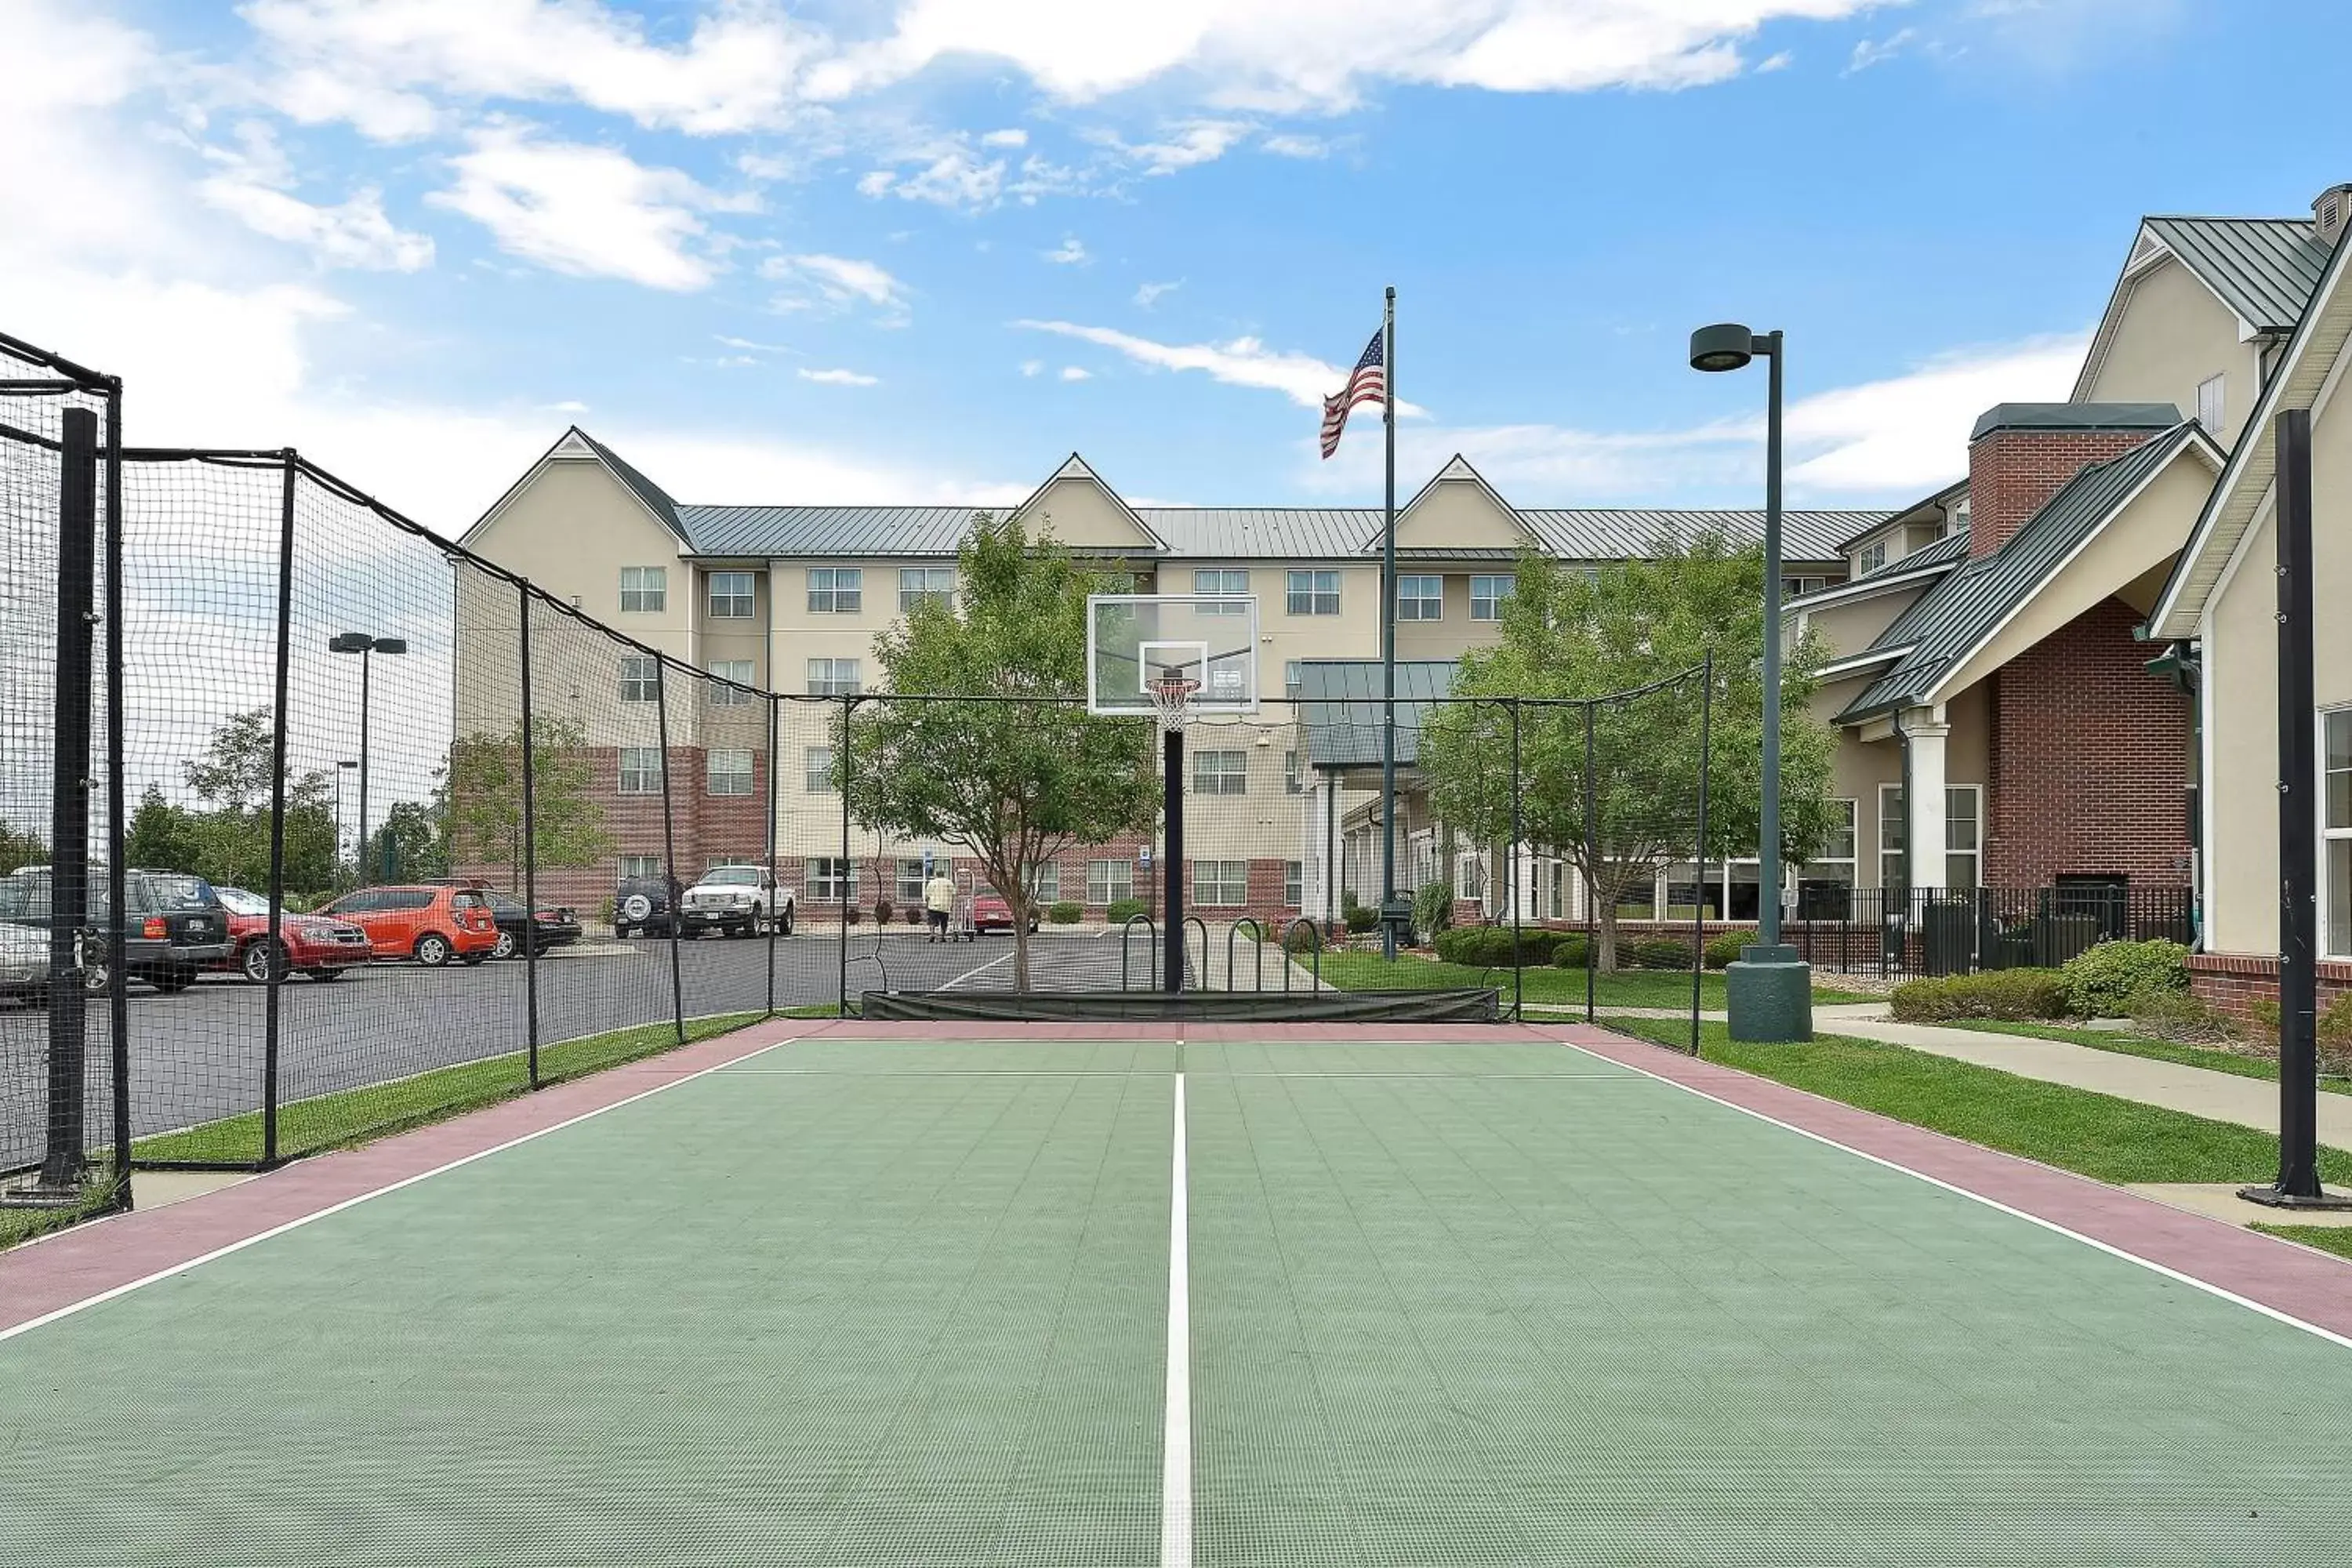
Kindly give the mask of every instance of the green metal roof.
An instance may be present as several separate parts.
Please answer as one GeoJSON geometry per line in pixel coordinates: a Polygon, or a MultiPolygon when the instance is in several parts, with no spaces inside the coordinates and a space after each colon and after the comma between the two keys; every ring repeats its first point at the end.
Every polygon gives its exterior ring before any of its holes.
{"type": "Polygon", "coordinates": [[[681,522],[677,505],[667,493],[607,447],[576,426],[572,429],[614,473],[621,480],[681,539],[692,542],[686,529],[681,522]]]}
{"type": "Polygon", "coordinates": [[[2299,322],[2326,269],[2332,250],[2307,218],[2242,218],[2161,216],[2145,218],[2144,226],[2249,324],[2261,331],[2289,331],[2299,322]]]}
{"type": "MultiPolygon", "coordinates": [[[[1382,762],[1383,700],[1382,665],[1378,659],[1300,660],[1300,694],[1297,710],[1306,759],[1311,767],[1332,769],[1378,765],[1382,762]]],[[[1400,660],[1396,662],[1397,763],[1403,767],[1417,762],[1419,737],[1429,710],[1429,701],[1450,695],[1457,666],[1453,660],[1400,660]]]]}
{"type": "Polygon", "coordinates": [[[2017,608],[2028,601],[2084,540],[2187,442],[2202,438],[2189,421],[2109,462],[2086,468],[2067,484],[1999,550],[1950,572],[1887,626],[1872,647],[1912,649],[1841,713],[1835,722],[1849,723],[1927,700],[1946,674],[1974,653],[2017,608]]]}

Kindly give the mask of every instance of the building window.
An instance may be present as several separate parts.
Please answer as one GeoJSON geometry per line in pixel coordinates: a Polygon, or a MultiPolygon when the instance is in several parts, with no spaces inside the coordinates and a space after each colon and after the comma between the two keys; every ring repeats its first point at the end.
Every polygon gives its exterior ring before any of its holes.
{"type": "Polygon", "coordinates": [[[1458,899],[1484,900],[1486,892],[1486,863],[1483,856],[1474,851],[1457,855],[1454,868],[1455,895],[1458,899]]]}
{"type": "Polygon", "coordinates": [[[1336,616],[1339,615],[1339,574],[1336,571],[1294,571],[1286,572],[1286,612],[1293,616],[1336,616]]]}
{"type": "Polygon", "coordinates": [[[666,567],[623,567],[620,573],[620,610],[625,613],[657,613],[666,610],[666,567]]]}
{"type": "Polygon", "coordinates": [[[734,619],[749,619],[754,616],[754,573],[740,571],[712,572],[709,577],[709,613],[713,618],[734,619]]]}
{"type": "Polygon", "coordinates": [[[1902,786],[1898,784],[1882,784],[1878,790],[1878,834],[1879,887],[1893,893],[1907,887],[1905,872],[1905,848],[1907,827],[1902,786]]]}
{"type": "Polygon", "coordinates": [[[707,793],[714,796],[748,796],[754,793],[753,752],[747,749],[712,749],[707,752],[707,793]]]}
{"type": "Polygon", "coordinates": [[[1036,904],[1048,905],[1060,900],[1060,877],[1058,862],[1048,860],[1031,867],[1028,875],[1032,899],[1036,904]]]}
{"type": "Polygon", "coordinates": [[[813,614],[857,614],[862,612],[862,568],[812,568],[807,570],[807,611],[813,614]]]}
{"type": "Polygon", "coordinates": [[[1300,773],[1298,753],[1295,749],[1285,752],[1285,788],[1286,794],[1295,795],[1304,793],[1300,773]]]}
{"type": "Polygon", "coordinates": [[[806,660],[806,689],[812,695],[858,695],[861,691],[861,662],[858,658],[820,658],[806,660]]]}
{"type": "Polygon", "coordinates": [[[2209,434],[2219,437],[2224,416],[2226,380],[2222,374],[2216,374],[2200,383],[2196,389],[2196,418],[2209,434]]]}
{"type": "Polygon", "coordinates": [[[1856,576],[1864,575],[1883,569],[1887,562],[1887,542],[1883,538],[1864,545],[1853,558],[1856,576]]]}
{"type": "Polygon", "coordinates": [[[1473,575],[1470,580],[1470,617],[1475,622],[1492,622],[1500,620],[1502,604],[1515,592],[1515,576],[1511,574],[1473,575]]]}
{"type": "MultiPolygon", "coordinates": [[[[1193,573],[1193,594],[1208,595],[1246,595],[1249,592],[1249,574],[1246,570],[1204,569],[1193,573]]],[[[1240,616],[1245,613],[1247,606],[1240,604],[1197,606],[1198,613],[1205,615],[1240,616]]]]}
{"type": "Polygon", "coordinates": [[[1555,859],[1549,861],[1546,885],[1549,897],[1545,918],[1559,920],[1567,918],[1568,907],[1566,892],[1568,866],[1564,860],[1555,859]]]}
{"type": "Polygon", "coordinates": [[[663,764],[659,747],[624,747],[619,749],[618,793],[623,795],[655,795],[662,793],[661,769],[663,764]]]}
{"type": "Polygon", "coordinates": [[[2322,764],[2324,772],[2323,861],[2324,868],[2322,952],[2332,958],[2352,958],[2352,709],[2343,709],[2323,715],[2322,764]]]}
{"type": "Polygon", "coordinates": [[[1784,574],[1782,578],[1784,598],[1795,598],[1821,591],[1829,584],[1826,576],[1813,575],[1792,576],[1784,574]]]}
{"type": "Polygon", "coordinates": [[[823,903],[856,902],[856,868],[855,861],[835,857],[810,857],[805,861],[805,885],[814,901],[823,903]]]}
{"type": "Polygon", "coordinates": [[[625,855],[619,857],[619,877],[625,880],[656,880],[660,875],[660,858],[656,855],[625,855]]]}
{"type": "Polygon", "coordinates": [[[812,794],[825,794],[834,792],[834,750],[829,747],[807,747],[804,753],[804,792],[812,794]]]}
{"type": "Polygon", "coordinates": [[[1197,859],[1193,862],[1193,902],[1200,907],[1238,907],[1246,903],[1248,862],[1244,860],[1217,860],[1197,859]]]}
{"type": "Polygon", "coordinates": [[[1294,701],[1299,699],[1303,687],[1302,660],[1292,659],[1284,661],[1284,686],[1286,698],[1294,701]]]}
{"type": "Polygon", "coordinates": [[[1133,867],[1130,861],[1121,858],[1102,858],[1090,861],[1087,866],[1086,901],[1090,906],[1102,907],[1132,898],[1133,867]]]}
{"type": "Polygon", "coordinates": [[[1300,909],[1304,903],[1304,862],[1299,860],[1288,860],[1285,863],[1284,907],[1287,909],[1300,909]]]}
{"type": "Polygon", "coordinates": [[[625,702],[655,702],[659,698],[659,675],[657,659],[650,656],[623,656],[620,660],[620,700],[625,702]]]}
{"type": "Polygon", "coordinates": [[[1979,884],[1981,833],[1979,785],[1955,785],[1947,787],[1945,888],[1971,889],[1979,884]]]}
{"type": "Polygon", "coordinates": [[[1799,920],[1846,920],[1852,913],[1851,891],[1856,881],[1858,839],[1856,826],[1858,803],[1851,799],[1834,799],[1827,803],[1834,824],[1820,852],[1798,870],[1796,915],[1799,920]]]}
{"type": "Polygon", "coordinates": [[[900,858],[896,862],[895,898],[900,904],[909,907],[920,907],[925,900],[927,880],[924,859],[918,858],[900,858]]]}
{"type": "Polygon", "coordinates": [[[1398,598],[1397,614],[1399,621],[1437,621],[1443,619],[1443,577],[1435,574],[1401,574],[1398,579],[1398,598]]]}
{"type": "Polygon", "coordinates": [[[954,568],[950,567],[916,567],[899,569],[898,606],[901,614],[909,614],[925,600],[931,600],[943,606],[950,605],[955,584],[954,568]]]}
{"type": "Polygon", "coordinates": [[[753,694],[748,689],[753,682],[753,661],[747,659],[713,661],[708,668],[714,679],[710,689],[710,704],[715,707],[744,706],[752,703],[753,694]]]}
{"type": "Polygon", "coordinates": [[[1202,750],[1193,753],[1192,793],[1198,795],[1239,795],[1246,793],[1246,771],[1247,752],[1244,750],[1202,750]]]}

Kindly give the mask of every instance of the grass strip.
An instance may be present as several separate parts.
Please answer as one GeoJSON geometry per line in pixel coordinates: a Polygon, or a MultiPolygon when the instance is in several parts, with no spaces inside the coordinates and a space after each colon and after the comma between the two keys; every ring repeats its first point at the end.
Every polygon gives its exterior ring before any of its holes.
{"type": "MultiPolygon", "coordinates": [[[[2279,1075],[2275,1059],[2216,1047],[2170,1042],[2126,1033],[2052,1024],[2001,1020],[1966,1020],[1937,1026],[2017,1035],[2079,1045],[2086,1047],[2204,1068],[2236,1076],[2274,1081],[2279,1075]]],[[[2352,1079],[2336,1076],[2321,1076],[2318,1088],[2324,1092],[2352,1095],[2352,1079]]]]}
{"type": "MultiPolygon", "coordinates": [[[[516,1052],[429,1070],[411,1077],[282,1104],[278,1111],[279,1153],[290,1157],[367,1142],[511,1099],[529,1091],[527,1054],[516,1052]]],[[[541,1085],[561,1082],[678,1047],[676,1026],[664,1020],[542,1046],[540,1052],[541,1085]]],[[[262,1156],[262,1118],[257,1110],[134,1142],[133,1163],[256,1163],[262,1156]]],[[[744,1012],[688,1021],[686,1043],[705,1039],[761,1020],[763,1013],[744,1012]]]]}
{"type": "Polygon", "coordinates": [[[108,1212],[114,1207],[115,1183],[110,1178],[86,1190],[75,1205],[58,1208],[0,1208],[0,1250],[108,1212]]]}
{"type": "MultiPolygon", "coordinates": [[[[1495,986],[1509,998],[1513,973],[1507,968],[1482,968],[1405,956],[1391,963],[1376,953],[1349,952],[1324,953],[1319,973],[1324,982],[1340,990],[1408,990],[1495,986]]],[[[1687,971],[1622,971],[1599,974],[1595,984],[1599,1006],[1687,1007],[1691,995],[1691,976],[1687,971]]],[[[1584,969],[1565,969],[1534,965],[1523,971],[1523,996],[1528,1003],[1583,1005],[1588,974],[1584,969]]],[[[1718,972],[1701,976],[1701,1006],[1708,1010],[1725,1007],[1725,977],[1718,972]]],[[[1812,996],[1817,1003],[1866,1002],[1877,999],[1864,994],[1816,987],[1812,996]]],[[[1302,955],[1295,960],[1302,969],[1312,968],[1311,960],[1302,955]]]]}
{"type": "MultiPolygon", "coordinates": [[[[1807,1043],[1766,1045],[1732,1041],[1724,1024],[1705,1024],[1701,1035],[1702,1058],[1979,1144],[2115,1184],[2266,1182],[2278,1171],[2278,1140],[2271,1133],[1873,1041],[1824,1034],[1807,1043]]],[[[1601,1020],[1613,1029],[1677,1049],[1687,1042],[1687,1026],[1675,1021],[1619,1016],[1601,1020]]],[[[2352,1152],[2322,1147],[2319,1163],[2324,1180],[2352,1183],[2352,1152]]]]}
{"type": "Polygon", "coordinates": [[[2352,1227],[2254,1224],[2250,1228],[2256,1231],[2352,1259],[2352,1227]]]}

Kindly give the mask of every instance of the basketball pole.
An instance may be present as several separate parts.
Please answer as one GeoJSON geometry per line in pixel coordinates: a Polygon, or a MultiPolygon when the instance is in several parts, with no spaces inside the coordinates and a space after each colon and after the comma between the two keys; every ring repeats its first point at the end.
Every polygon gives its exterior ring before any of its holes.
{"type": "Polygon", "coordinates": [[[1164,991],[1172,995],[1183,991],[1186,947],[1183,925],[1183,798],[1184,736],[1180,725],[1168,725],[1162,734],[1164,777],[1163,808],[1165,826],[1162,870],[1167,922],[1162,933],[1164,991]]]}
{"type": "Polygon", "coordinates": [[[1393,963],[1398,947],[1398,893],[1395,865],[1396,761],[1395,661],[1396,565],[1395,553],[1395,473],[1396,453],[1394,330],[1395,289],[1386,289],[1383,327],[1385,461],[1385,494],[1381,582],[1382,731],[1382,941],[1384,959],[1393,963]]]}

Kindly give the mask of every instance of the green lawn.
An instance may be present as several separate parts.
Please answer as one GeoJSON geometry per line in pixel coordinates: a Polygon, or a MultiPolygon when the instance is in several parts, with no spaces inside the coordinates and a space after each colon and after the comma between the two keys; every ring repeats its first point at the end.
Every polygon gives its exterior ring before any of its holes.
{"type": "MultiPolygon", "coordinates": [[[[1417,957],[1402,957],[1392,963],[1375,953],[1349,952],[1324,953],[1320,971],[1323,981],[1343,990],[1415,989],[1496,986],[1508,1001],[1512,987],[1512,971],[1457,965],[1417,957]]],[[[1603,1007],[1687,1007],[1692,994],[1689,972],[1626,971],[1598,976],[1597,1001],[1603,1007]]],[[[1528,1003],[1582,1006],[1586,994],[1586,972],[1533,965],[1523,972],[1523,996],[1528,1003]]],[[[1712,1010],[1725,1007],[1724,979],[1719,972],[1701,976],[1701,1006],[1712,1010]]],[[[1816,986],[1813,994],[1817,1003],[1869,1001],[1870,996],[1816,986]]]]}
{"type": "MultiPolygon", "coordinates": [[[[284,1104],[278,1112],[278,1145],[281,1157],[310,1153],[373,1139],[488,1105],[528,1091],[526,1056],[512,1053],[417,1074],[409,1078],[284,1104]]],[[[541,1085],[572,1079],[674,1048],[678,1045],[675,1026],[666,1020],[543,1046],[540,1053],[541,1085]]],[[[262,1118],[256,1110],[134,1142],[133,1161],[252,1163],[261,1159],[262,1118]]],[[[764,1015],[751,1011],[688,1021],[685,1030],[689,1043],[758,1022],[764,1015]]]]}
{"type": "Polygon", "coordinates": [[[2352,1227],[2257,1225],[2250,1228],[2352,1259],[2352,1227]]]}
{"type": "MultiPolygon", "coordinates": [[[[1872,1041],[1826,1035],[1799,1046],[1733,1043],[1720,1023],[1702,1026],[1702,1057],[1898,1120],[2113,1184],[2267,1182],[2278,1170],[2278,1142],[2273,1134],[1872,1041]]],[[[1602,1020],[1617,1030],[1681,1049],[1687,1026],[1672,1021],[1618,1016],[1602,1020]]],[[[2320,1161],[2324,1180],[2352,1183],[2352,1153],[2323,1147],[2320,1161]]]]}
{"type": "MultiPolygon", "coordinates": [[[[2088,1047],[2200,1068],[2232,1075],[2274,1081],[2279,1074],[2276,1060],[2214,1047],[2168,1042],[2130,1034],[2053,1024],[1997,1020],[1954,1021],[1949,1026],[2020,1035],[2075,1044],[2088,1047]]],[[[2352,1095],[2352,1079],[2323,1075],[2318,1083],[2321,1091],[2352,1095]]]]}
{"type": "Polygon", "coordinates": [[[101,1184],[89,1188],[76,1205],[57,1209],[26,1208],[0,1208],[0,1251],[22,1242],[109,1211],[113,1205],[114,1184],[110,1177],[101,1184]]]}

